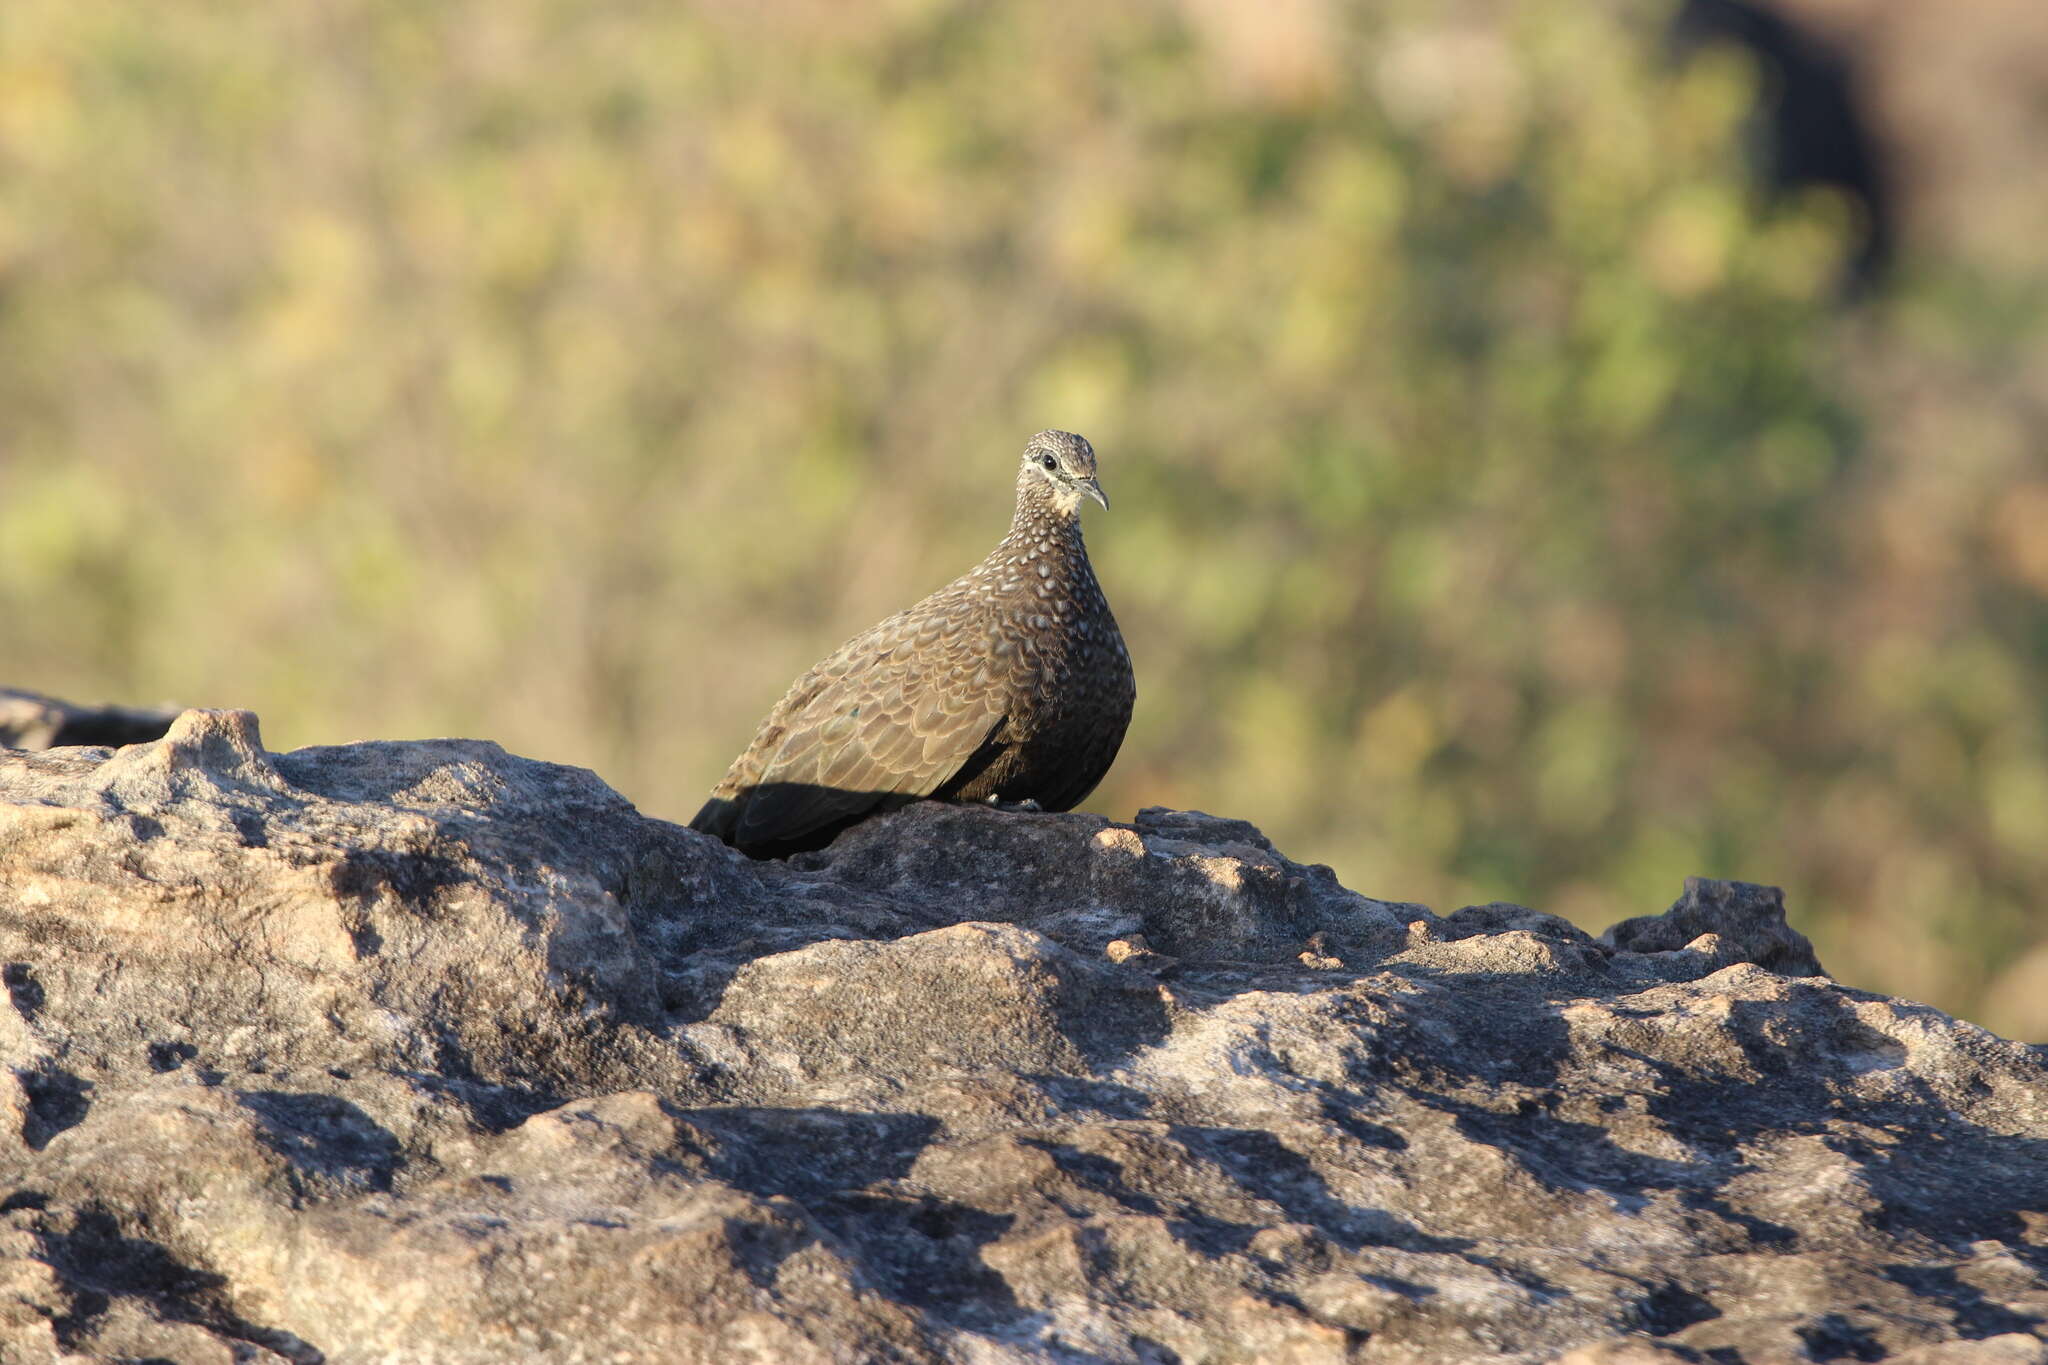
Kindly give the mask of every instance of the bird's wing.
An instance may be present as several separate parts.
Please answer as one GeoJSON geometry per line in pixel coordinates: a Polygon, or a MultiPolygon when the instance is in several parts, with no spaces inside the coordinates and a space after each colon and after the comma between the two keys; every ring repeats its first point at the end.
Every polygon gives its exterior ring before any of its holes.
{"type": "Polygon", "coordinates": [[[898,798],[925,797],[942,788],[992,740],[1007,717],[1008,693],[986,659],[968,645],[965,620],[948,614],[904,613],[851,641],[800,680],[761,737],[770,746],[740,803],[733,841],[743,847],[791,840],[898,798]]]}

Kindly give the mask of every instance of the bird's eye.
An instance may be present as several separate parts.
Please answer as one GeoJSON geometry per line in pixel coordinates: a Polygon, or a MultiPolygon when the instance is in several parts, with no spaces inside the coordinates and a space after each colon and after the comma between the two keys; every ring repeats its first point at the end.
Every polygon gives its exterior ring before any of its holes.
{"type": "Polygon", "coordinates": [[[1053,470],[1056,466],[1056,458],[1049,454],[1041,456],[1041,465],[1047,470],[1053,470]]]}

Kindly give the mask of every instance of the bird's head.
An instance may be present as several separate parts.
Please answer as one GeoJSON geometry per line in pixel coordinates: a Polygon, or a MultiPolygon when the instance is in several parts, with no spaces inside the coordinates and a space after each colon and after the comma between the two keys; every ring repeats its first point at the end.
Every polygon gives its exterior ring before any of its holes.
{"type": "Polygon", "coordinates": [[[1025,447],[1020,474],[1020,491],[1035,487],[1034,481],[1042,481],[1053,507],[1064,516],[1074,516],[1083,497],[1092,498],[1106,510],[1108,502],[1097,481],[1095,452],[1089,442],[1079,435],[1048,429],[1033,436],[1025,447]]]}

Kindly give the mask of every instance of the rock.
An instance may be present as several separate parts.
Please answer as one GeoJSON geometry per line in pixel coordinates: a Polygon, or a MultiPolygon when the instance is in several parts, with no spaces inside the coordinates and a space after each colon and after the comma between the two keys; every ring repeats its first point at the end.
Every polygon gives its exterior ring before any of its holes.
{"type": "Polygon", "coordinates": [[[110,706],[84,707],[29,692],[0,687],[0,748],[42,749],[60,746],[95,745],[121,745],[145,742],[162,737],[175,716],[175,712],[110,706]]]}
{"type": "Polygon", "coordinates": [[[1673,910],[1591,937],[1561,919],[1505,904],[1434,913],[1353,893],[1237,821],[1153,809],[1131,823],[922,803],[854,827],[828,849],[767,863],[638,812],[594,776],[463,740],[268,751],[246,712],[188,712],[153,743],[0,754],[0,1360],[1115,1362],[2041,1360],[2048,1302],[2048,1061],[1928,1008],[1828,981],[1770,889],[1694,880],[1673,910]]]}
{"type": "MultiPolygon", "coordinates": [[[[1774,887],[1693,877],[1686,880],[1683,897],[1661,916],[1633,918],[1612,926],[1599,941],[1618,952],[1655,959],[1678,951],[1700,954],[1718,967],[1747,961],[1788,976],[1817,976],[1823,974],[1809,941],[1786,924],[1782,892],[1774,887]]],[[[1652,972],[1663,969],[1655,960],[1643,964],[1652,972]]]]}

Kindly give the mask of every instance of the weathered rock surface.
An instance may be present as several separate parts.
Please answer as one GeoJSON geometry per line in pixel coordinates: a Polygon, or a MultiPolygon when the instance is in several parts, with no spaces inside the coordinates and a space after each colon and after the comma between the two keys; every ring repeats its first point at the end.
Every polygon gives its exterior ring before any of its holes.
{"type": "Polygon", "coordinates": [[[187,712],[163,739],[126,748],[0,753],[0,1259],[0,1360],[1127,1362],[2048,1360],[2048,1067],[2037,1053],[1931,1010],[1829,982],[1767,888],[1695,881],[1674,910],[1592,938],[1560,919],[1504,904],[1450,914],[1369,899],[1282,857],[1246,823],[1152,810],[1134,824],[922,804],[853,829],[827,851],[764,864],[635,810],[593,776],[459,740],[265,752],[248,714],[187,712]]]}

